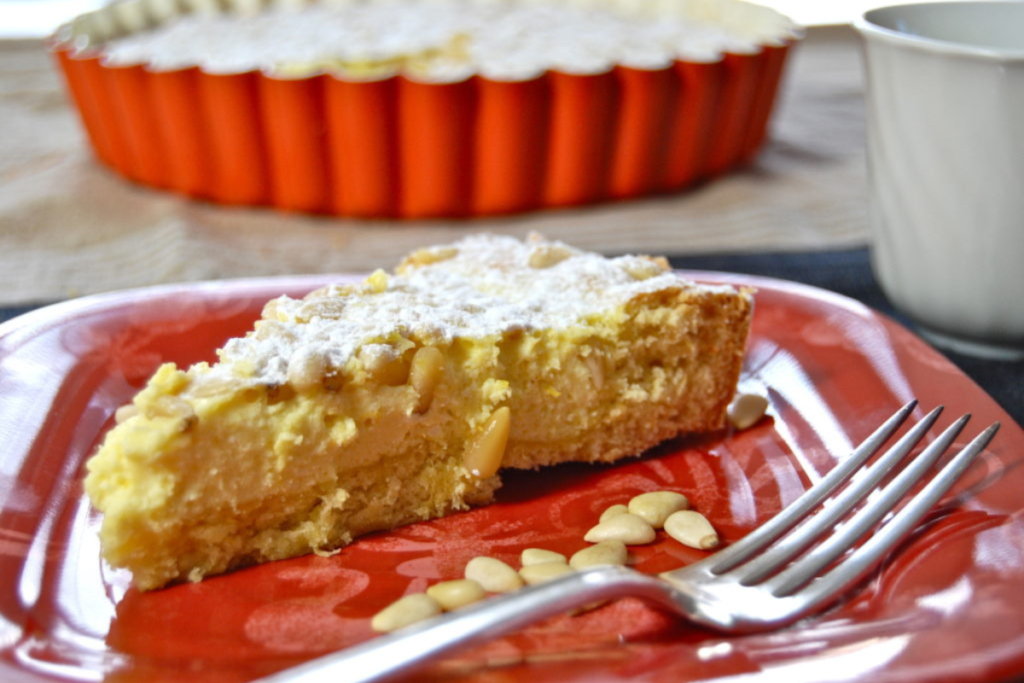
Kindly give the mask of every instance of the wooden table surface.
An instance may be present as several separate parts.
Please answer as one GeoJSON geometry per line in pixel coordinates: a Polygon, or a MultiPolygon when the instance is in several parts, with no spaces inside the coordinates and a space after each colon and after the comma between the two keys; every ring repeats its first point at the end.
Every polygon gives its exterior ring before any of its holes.
{"type": "Polygon", "coordinates": [[[684,193],[585,208],[473,221],[372,221],[290,215],[269,210],[219,207],[131,185],[95,162],[41,40],[0,40],[0,290],[0,305],[50,301],[103,291],[174,282],[281,274],[366,271],[376,267],[392,267],[403,254],[418,246],[448,241],[473,230],[522,235],[532,231],[605,253],[641,252],[679,255],[692,254],[836,249],[867,244],[862,73],[858,40],[849,27],[814,28],[794,50],[787,66],[768,144],[752,166],[684,193]]]}

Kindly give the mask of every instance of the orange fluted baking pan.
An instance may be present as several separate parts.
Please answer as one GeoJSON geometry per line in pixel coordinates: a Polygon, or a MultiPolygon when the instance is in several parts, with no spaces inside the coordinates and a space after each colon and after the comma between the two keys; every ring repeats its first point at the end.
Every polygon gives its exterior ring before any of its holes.
{"type": "MultiPolygon", "coordinates": [[[[183,13],[210,11],[204,0],[125,0],[81,16],[58,30],[50,44],[97,159],[131,181],[222,204],[271,206],[281,210],[371,218],[474,217],[594,203],[680,190],[749,162],[762,146],[787,53],[801,32],[775,11],[736,0],[654,0],[642,11],[691,14],[704,22],[717,22],[741,36],[736,48],[694,58],[676,56],[651,69],[615,63],[594,73],[572,73],[551,68],[522,79],[502,79],[475,72],[450,81],[420,78],[400,69],[369,79],[335,71],[283,75],[264,68],[219,74],[198,65],[167,69],[146,63],[120,64],[106,58],[105,42],[156,27],[183,13]]],[[[634,12],[638,3],[606,0],[634,12]]],[[[219,11],[233,11],[223,0],[219,11]]]]}

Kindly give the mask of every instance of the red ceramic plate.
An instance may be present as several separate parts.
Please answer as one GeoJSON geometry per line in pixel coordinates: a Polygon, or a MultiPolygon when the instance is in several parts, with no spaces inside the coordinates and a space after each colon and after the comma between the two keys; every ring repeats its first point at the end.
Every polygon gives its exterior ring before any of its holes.
{"type": "MultiPolygon", "coordinates": [[[[612,467],[572,466],[508,475],[496,505],[362,539],[331,558],[302,557],[145,595],[133,590],[129,576],[102,563],[95,532],[98,520],[81,493],[82,466],[112,417],[162,360],[187,364],[212,357],[217,345],[249,328],[263,301],[282,292],[300,294],[323,283],[324,277],[242,281],[144,290],[91,297],[36,311],[0,327],[0,582],[0,680],[246,681],[371,637],[368,617],[393,599],[442,579],[458,578],[467,560],[482,553],[512,562],[530,545],[573,553],[600,511],[641,491],[667,488],[685,492],[728,541],[737,539],[791,501],[900,405],[916,396],[925,408],[945,403],[949,415],[973,412],[970,436],[997,419],[1004,427],[958,494],[930,517],[927,526],[855,595],[825,614],[772,634],[731,638],[689,626],[637,601],[623,600],[579,616],[555,618],[493,644],[451,657],[415,678],[433,681],[788,681],[994,681],[1024,674],[1024,469],[1024,432],[987,395],[942,357],[903,328],[846,298],[782,281],[701,273],[699,279],[756,285],[757,310],[743,384],[770,397],[770,417],[749,431],[668,443],[642,458],[612,467]]],[[[702,556],[667,539],[633,551],[635,568],[652,573],[680,566],[702,556]]]]}

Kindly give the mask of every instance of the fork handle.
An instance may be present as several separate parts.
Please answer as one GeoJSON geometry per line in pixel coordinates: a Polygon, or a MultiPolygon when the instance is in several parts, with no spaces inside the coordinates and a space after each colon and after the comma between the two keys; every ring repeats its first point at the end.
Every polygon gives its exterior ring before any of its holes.
{"type": "Polygon", "coordinates": [[[664,582],[623,567],[606,566],[568,574],[545,583],[486,600],[370,640],[364,643],[311,661],[262,679],[257,683],[367,683],[388,679],[454,649],[490,640],[551,616],[585,605],[612,598],[631,596],[669,605],[672,588],[664,582]]]}

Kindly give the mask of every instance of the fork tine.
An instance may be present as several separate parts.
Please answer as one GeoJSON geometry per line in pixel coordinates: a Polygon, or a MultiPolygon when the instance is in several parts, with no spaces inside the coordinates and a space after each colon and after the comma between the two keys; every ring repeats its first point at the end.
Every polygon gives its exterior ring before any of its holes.
{"type": "Polygon", "coordinates": [[[888,553],[914,531],[919,522],[960,478],[986,447],[1000,428],[1000,422],[995,422],[968,444],[915,496],[874,535],[847,558],[820,578],[807,586],[800,594],[809,610],[832,598],[861,579],[881,562],[888,553]]]}
{"type": "Polygon", "coordinates": [[[906,419],[917,405],[917,401],[912,399],[887,420],[856,448],[851,455],[835,467],[823,478],[777,515],[739,541],[716,553],[705,561],[710,563],[708,570],[716,575],[730,570],[756,554],[798,523],[806,514],[823,500],[869,458],[877,452],[906,419]]]}
{"type": "Polygon", "coordinates": [[[930,444],[887,485],[879,491],[879,497],[865,505],[850,519],[839,527],[825,540],[804,556],[763,584],[776,596],[789,595],[805,584],[826,566],[852,547],[857,541],[867,533],[904,498],[909,490],[922,479],[935,462],[945,453],[969,419],[970,415],[965,415],[948,427],[935,441],[930,444]]]}
{"type": "Polygon", "coordinates": [[[878,484],[902,459],[906,457],[921,440],[937,419],[942,410],[941,406],[933,410],[869,467],[857,473],[846,488],[834,498],[826,502],[820,511],[802,521],[794,530],[748,563],[735,570],[744,586],[759,583],[812,544],[824,533],[832,529],[834,525],[871,492],[878,484]]]}

